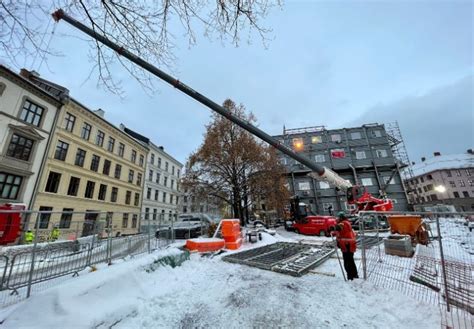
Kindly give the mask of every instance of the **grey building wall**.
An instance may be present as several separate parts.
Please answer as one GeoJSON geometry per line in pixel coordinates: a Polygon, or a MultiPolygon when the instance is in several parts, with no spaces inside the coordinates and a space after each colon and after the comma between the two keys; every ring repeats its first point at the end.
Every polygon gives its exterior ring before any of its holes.
{"type": "MultiPolygon", "coordinates": [[[[279,141],[308,157],[313,161],[332,169],[342,177],[352,182],[366,186],[369,192],[376,197],[386,194],[389,198],[394,200],[394,210],[407,210],[408,202],[398,166],[404,166],[394,156],[392,152],[393,139],[387,133],[384,126],[379,124],[371,124],[359,127],[329,130],[322,127],[318,128],[307,128],[287,130],[285,134],[276,136],[279,141]],[[389,185],[385,183],[390,179],[389,185]],[[298,148],[301,142],[303,146],[298,148]]],[[[292,159],[280,153],[280,158],[287,170],[289,189],[294,194],[300,196],[301,200],[309,205],[315,213],[328,214],[328,208],[331,204],[334,211],[347,209],[345,191],[336,191],[336,189],[325,184],[314,180],[307,176],[309,170],[292,159]]]]}

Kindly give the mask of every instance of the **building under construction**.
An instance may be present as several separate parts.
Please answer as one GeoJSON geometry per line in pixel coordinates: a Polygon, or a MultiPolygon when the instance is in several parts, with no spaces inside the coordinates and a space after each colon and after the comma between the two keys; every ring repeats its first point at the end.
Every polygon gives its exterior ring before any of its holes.
{"type": "MultiPolygon", "coordinates": [[[[408,206],[407,194],[404,186],[403,179],[410,177],[409,165],[410,163],[397,122],[388,125],[374,123],[352,128],[333,129],[329,130],[322,126],[291,129],[283,129],[283,135],[274,136],[282,143],[296,151],[301,153],[317,163],[332,169],[339,175],[353,184],[364,185],[372,195],[377,196],[385,195],[394,201],[394,210],[407,210],[408,206]]],[[[341,210],[348,210],[345,191],[339,191],[325,182],[315,180],[308,176],[309,169],[283,154],[280,153],[281,162],[287,170],[289,188],[292,194],[299,196],[301,201],[307,204],[315,214],[328,214],[341,210]]]]}

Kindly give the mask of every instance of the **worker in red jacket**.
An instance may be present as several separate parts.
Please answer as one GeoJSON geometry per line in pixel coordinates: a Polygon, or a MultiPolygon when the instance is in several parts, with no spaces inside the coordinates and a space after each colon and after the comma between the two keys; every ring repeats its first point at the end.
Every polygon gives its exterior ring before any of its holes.
{"type": "Polygon", "coordinates": [[[359,277],[358,276],[357,268],[354,261],[354,253],[356,250],[356,236],[348,219],[344,212],[339,212],[337,216],[337,224],[335,228],[335,232],[333,232],[336,237],[338,246],[341,250],[343,255],[344,267],[346,271],[348,280],[352,280],[359,277]]]}

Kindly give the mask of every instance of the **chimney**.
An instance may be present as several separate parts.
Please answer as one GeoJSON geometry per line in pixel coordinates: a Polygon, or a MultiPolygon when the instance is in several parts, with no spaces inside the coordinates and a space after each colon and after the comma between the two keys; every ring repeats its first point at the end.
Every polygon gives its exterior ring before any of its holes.
{"type": "Polygon", "coordinates": [[[23,67],[20,71],[20,76],[21,76],[27,79],[31,79],[31,77],[38,77],[41,75],[35,71],[30,71],[24,68],[23,67]]]}
{"type": "Polygon", "coordinates": [[[474,155],[474,153],[473,149],[469,149],[468,148],[467,153],[472,155],[473,153],[474,155]]]}
{"type": "Polygon", "coordinates": [[[436,156],[441,156],[441,153],[439,152],[434,152],[433,155],[436,156]]]}
{"type": "Polygon", "coordinates": [[[421,160],[423,162],[427,159],[424,157],[422,157],[421,160]]]}
{"type": "Polygon", "coordinates": [[[98,110],[94,111],[94,113],[103,118],[104,118],[105,114],[105,111],[100,108],[98,110]]]}
{"type": "Polygon", "coordinates": [[[120,130],[124,131],[125,129],[124,123],[123,125],[121,122],[119,126],[120,130]]]}

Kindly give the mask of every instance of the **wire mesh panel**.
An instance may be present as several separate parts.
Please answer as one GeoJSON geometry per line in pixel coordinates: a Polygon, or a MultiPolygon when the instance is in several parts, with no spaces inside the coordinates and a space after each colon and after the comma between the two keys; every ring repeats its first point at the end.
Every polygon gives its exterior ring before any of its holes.
{"type": "Polygon", "coordinates": [[[401,212],[385,213],[391,226],[389,232],[382,232],[376,229],[368,232],[364,229],[364,221],[374,220],[373,212],[361,212],[360,217],[360,228],[358,240],[362,255],[361,267],[365,279],[381,287],[396,290],[413,297],[423,302],[440,306],[443,327],[456,328],[474,328],[474,298],[474,232],[470,231],[468,225],[468,213],[427,213],[401,212]],[[383,237],[385,242],[369,249],[370,241],[375,236],[383,237]]]}

